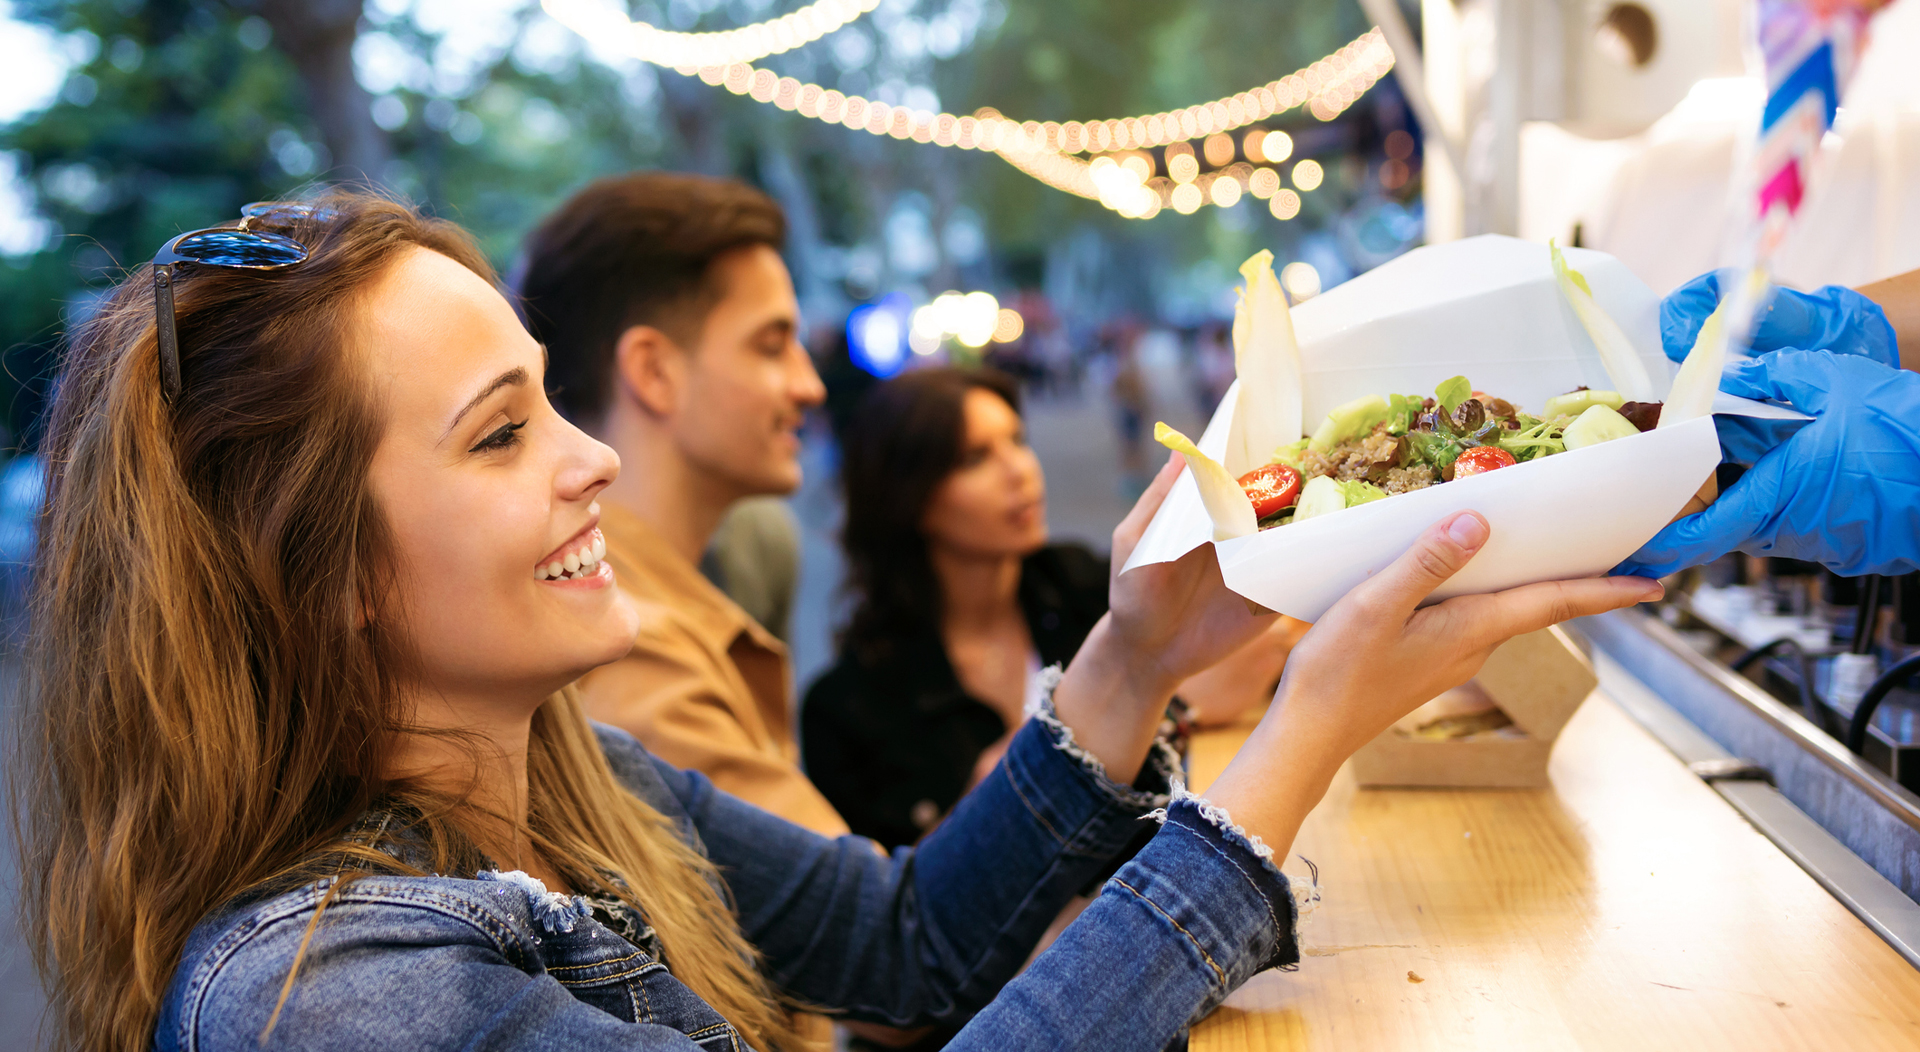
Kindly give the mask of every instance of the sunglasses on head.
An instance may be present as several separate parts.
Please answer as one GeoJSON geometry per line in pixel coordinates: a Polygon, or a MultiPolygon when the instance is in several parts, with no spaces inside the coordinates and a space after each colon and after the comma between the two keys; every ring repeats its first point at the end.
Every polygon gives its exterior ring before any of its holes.
{"type": "Polygon", "coordinates": [[[302,263],[310,256],[307,247],[287,236],[259,227],[290,227],[301,222],[326,222],[338,215],[334,209],[302,203],[258,202],[244,206],[239,226],[210,228],[184,233],[168,241],[153,257],[156,321],[163,400],[171,404],[181,391],[181,370],[173,292],[174,267],[185,264],[247,270],[276,270],[302,263]]]}

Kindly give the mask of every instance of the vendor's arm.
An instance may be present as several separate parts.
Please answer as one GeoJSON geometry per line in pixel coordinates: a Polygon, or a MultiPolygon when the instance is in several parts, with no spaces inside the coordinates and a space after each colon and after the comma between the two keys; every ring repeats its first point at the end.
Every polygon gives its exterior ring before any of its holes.
{"type": "Polygon", "coordinates": [[[1814,417],[1810,424],[1785,426],[1722,415],[1714,418],[1728,459],[1751,464],[1750,469],[1706,510],[1670,523],[1614,572],[1660,577],[1737,551],[1817,562],[1842,575],[1905,574],[1920,568],[1920,375],[1855,356],[1816,351],[1785,350],[1730,364],[1722,379],[1721,390],[1748,398],[1783,403],[1814,417]]]}
{"type": "Polygon", "coordinates": [[[1857,291],[1880,307],[1895,334],[1898,345],[1909,350],[1900,363],[1909,370],[1920,371],[1920,268],[1884,280],[1859,287],[1857,291]]]}

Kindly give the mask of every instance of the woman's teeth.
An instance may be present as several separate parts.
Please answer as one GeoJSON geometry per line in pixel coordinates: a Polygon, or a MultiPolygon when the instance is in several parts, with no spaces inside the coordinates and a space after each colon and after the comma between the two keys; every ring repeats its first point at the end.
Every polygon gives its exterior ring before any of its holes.
{"type": "Polygon", "coordinates": [[[606,548],[604,537],[595,531],[590,542],[573,551],[566,552],[561,558],[536,568],[536,580],[556,579],[567,580],[592,576],[605,556],[606,548]]]}

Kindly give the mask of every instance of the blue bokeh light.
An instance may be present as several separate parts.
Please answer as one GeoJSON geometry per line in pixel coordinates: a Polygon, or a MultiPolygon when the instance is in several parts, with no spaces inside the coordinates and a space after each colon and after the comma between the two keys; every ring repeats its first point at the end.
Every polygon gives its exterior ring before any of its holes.
{"type": "Polygon", "coordinates": [[[856,307],[848,316],[847,327],[849,354],[854,364],[875,377],[884,379],[899,373],[910,355],[907,339],[912,303],[904,293],[894,292],[875,302],[856,307]]]}

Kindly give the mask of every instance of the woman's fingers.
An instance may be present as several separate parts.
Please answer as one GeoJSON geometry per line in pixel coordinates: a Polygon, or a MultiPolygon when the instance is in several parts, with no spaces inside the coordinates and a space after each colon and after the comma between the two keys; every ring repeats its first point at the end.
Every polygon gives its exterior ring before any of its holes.
{"type": "Polygon", "coordinates": [[[1384,570],[1354,589],[1346,600],[1402,624],[1432,592],[1466,565],[1485,543],[1489,535],[1488,523],[1476,512],[1468,511],[1459,513],[1432,526],[1419,537],[1410,548],[1384,570]]]}
{"type": "Polygon", "coordinates": [[[1458,597],[1428,612],[1447,619],[1448,631],[1467,649],[1495,646],[1507,639],[1582,616],[1587,616],[1658,599],[1665,593],[1659,582],[1647,578],[1624,576],[1546,582],[1523,586],[1488,595],[1458,597]]]}
{"type": "Polygon", "coordinates": [[[1167,461],[1146,489],[1128,514],[1116,528],[1112,537],[1112,564],[1115,574],[1124,565],[1153,517],[1157,512],[1179,475],[1183,462],[1177,453],[1170,453],[1167,461]]]}

